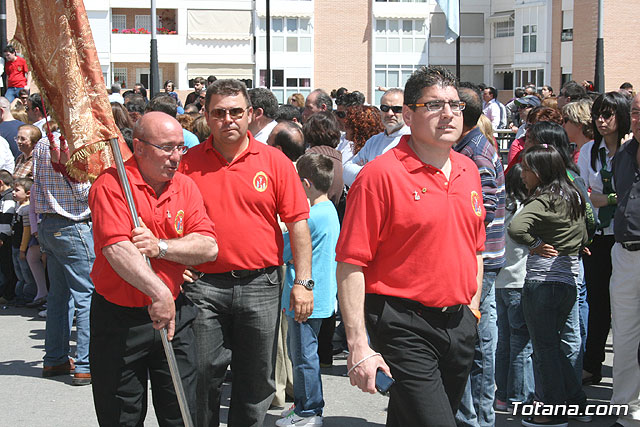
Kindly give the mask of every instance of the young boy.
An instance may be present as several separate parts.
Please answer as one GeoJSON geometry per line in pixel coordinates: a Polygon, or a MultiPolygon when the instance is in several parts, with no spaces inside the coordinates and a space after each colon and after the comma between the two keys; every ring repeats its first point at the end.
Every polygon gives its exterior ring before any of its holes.
{"type": "Polygon", "coordinates": [[[16,297],[16,306],[20,306],[24,305],[28,302],[32,302],[36,294],[36,290],[35,281],[26,259],[26,253],[31,235],[31,229],[29,219],[29,204],[30,190],[34,180],[27,178],[22,178],[15,181],[13,187],[13,198],[17,205],[12,224],[13,231],[12,240],[12,250],[14,270],[17,277],[17,281],[15,289],[16,297]]]}
{"type": "Polygon", "coordinates": [[[312,268],[314,307],[312,314],[305,322],[299,323],[294,320],[294,314],[290,309],[290,294],[293,286],[304,286],[294,282],[295,273],[288,233],[285,233],[284,261],[287,262],[287,272],[282,297],[282,306],[288,321],[288,350],[293,367],[294,407],[286,416],[276,422],[276,426],[322,426],[323,399],[319,357],[317,353],[318,347],[318,335],[323,319],[333,316],[337,291],[335,251],[340,229],[337,211],[327,195],[333,176],[333,164],[330,158],[321,154],[311,153],[299,158],[296,164],[301,180],[311,207],[308,223],[312,241],[312,268]]]}
{"type": "Polygon", "coordinates": [[[15,210],[15,203],[12,196],[13,175],[6,170],[2,169],[0,172],[0,304],[5,304],[14,297],[14,293],[16,280],[12,262],[11,239],[11,224],[15,210]]]}

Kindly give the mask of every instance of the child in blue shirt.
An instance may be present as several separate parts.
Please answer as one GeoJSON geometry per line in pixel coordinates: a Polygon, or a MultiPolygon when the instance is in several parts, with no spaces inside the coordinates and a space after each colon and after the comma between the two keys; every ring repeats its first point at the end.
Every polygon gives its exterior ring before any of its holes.
{"type": "Polygon", "coordinates": [[[317,353],[318,345],[318,335],[323,319],[333,315],[336,301],[337,289],[335,251],[340,229],[337,211],[327,196],[333,177],[333,164],[330,158],[320,154],[310,153],[301,157],[296,164],[301,181],[311,205],[308,223],[312,241],[312,270],[314,305],[312,314],[305,322],[299,323],[294,320],[294,314],[290,307],[290,295],[295,276],[289,234],[285,233],[284,261],[288,264],[282,298],[282,306],[288,321],[288,349],[293,368],[294,398],[294,409],[284,417],[276,422],[276,426],[321,426],[324,403],[322,389],[319,357],[317,353]]]}

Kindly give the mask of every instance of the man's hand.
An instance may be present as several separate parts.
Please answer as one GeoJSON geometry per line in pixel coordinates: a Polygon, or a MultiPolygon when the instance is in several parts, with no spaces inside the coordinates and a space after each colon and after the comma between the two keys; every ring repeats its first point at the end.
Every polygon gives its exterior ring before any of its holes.
{"type": "Polygon", "coordinates": [[[543,243],[536,247],[537,248],[530,249],[530,254],[538,255],[544,257],[548,258],[558,256],[558,251],[552,246],[548,244],[543,243]]]}
{"type": "MultiPolygon", "coordinates": [[[[349,376],[350,382],[352,386],[356,386],[364,392],[375,394],[377,391],[375,387],[375,379],[378,368],[382,369],[385,373],[391,377],[390,369],[382,357],[376,355],[365,360],[352,370],[349,376]]],[[[368,345],[360,349],[353,349],[350,353],[347,359],[347,367],[349,371],[353,366],[367,357],[375,353],[368,345]]]]}
{"type": "Polygon", "coordinates": [[[171,292],[166,286],[158,298],[152,299],[152,304],[148,306],[148,310],[150,317],[153,322],[153,328],[159,330],[166,327],[167,331],[168,339],[172,341],[175,329],[175,303],[171,292]]]}
{"type": "Polygon", "coordinates": [[[294,312],[294,320],[300,323],[305,322],[312,313],[314,304],[313,295],[313,291],[308,289],[301,285],[294,284],[291,290],[290,297],[290,307],[294,312]]]}
{"type": "Polygon", "coordinates": [[[57,163],[65,165],[69,161],[70,157],[69,148],[67,144],[66,139],[61,135],[58,142],[52,137],[49,138],[50,142],[50,153],[52,163],[57,163]]]}
{"type": "Polygon", "coordinates": [[[183,280],[188,283],[193,283],[200,277],[198,273],[188,268],[183,272],[183,280]]]}
{"type": "Polygon", "coordinates": [[[158,244],[159,240],[145,225],[141,218],[139,218],[140,223],[140,227],[137,227],[132,230],[132,234],[131,241],[140,252],[142,254],[150,258],[156,258],[159,254],[159,249],[158,244]]]}
{"type": "Polygon", "coordinates": [[[20,251],[19,255],[19,259],[22,260],[26,260],[26,252],[24,251],[20,251]]]}

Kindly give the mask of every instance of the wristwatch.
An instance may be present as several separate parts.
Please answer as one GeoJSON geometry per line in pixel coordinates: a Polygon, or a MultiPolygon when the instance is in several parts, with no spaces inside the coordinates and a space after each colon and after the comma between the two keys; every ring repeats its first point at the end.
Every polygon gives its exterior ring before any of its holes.
{"type": "Polygon", "coordinates": [[[159,251],[157,258],[159,259],[163,258],[166,254],[168,249],[168,245],[166,241],[161,239],[160,239],[157,244],[159,251]]]}
{"type": "Polygon", "coordinates": [[[299,280],[301,279],[295,279],[294,281],[294,285],[296,284],[304,286],[306,289],[311,290],[312,290],[315,284],[313,279],[299,280]]]}

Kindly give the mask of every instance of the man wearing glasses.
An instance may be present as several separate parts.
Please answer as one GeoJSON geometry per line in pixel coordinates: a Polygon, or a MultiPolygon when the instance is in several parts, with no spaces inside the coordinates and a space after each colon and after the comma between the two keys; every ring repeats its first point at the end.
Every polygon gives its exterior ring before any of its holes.
{"type": "Polygon", "coordinates": [[[351,384],[368,393],[375,393],[376,373],[379,369],[396,380],[390,389],[387,426],[429,425],[456,426],[454,417],[468,377],[473,357],[483,270],[482,255],[485,239],[481,183],[477,168],[471,159],[450,149],[460,138],[463,124],[462,111],[466,106],[459,99],[455,77],[443,67],[431,66],[418,69],[405,84],[403,117],[412,134],[405,135],[396,147],[370,162],[350,189],[345,217],[336,250],[339,297],[350,352],[347,366],[351,384]],[[368,344],[365,322],[368,328],[372,346],[368,344]]]}
{"type": "Polygon", "coordinates": [[[197,426],[219,426],[221,386],[228,366],[232,367],[233,383],[228,420],[229,426],[261,426],[275,392],[274,370],[280,295],[280,268],[284,243],[277,216],[285,223],[289,231],[296,273],[291,299],[296,321],[303,322],[312,314],[313,298],[311,275],[311,242],[308,226],[309,206],[299,178],[291,161],[278,149],[256,141],[248,128],[253,112],[245,84],[237,80],[217,80],[206,89],[205,116],[212,134],[209,138],[189,151],[181,164],[181,170],[196,182],[204,197],[207,212],[216,226],[220,253],[216,261],[196,266],[199,278],[185,287],[186,294],[200,309],[194,328],[198,355],[197,426]]]}
{"type": "Polygon", "coordinates": [[[201,194],[193,182],[176,171],[185,150],[181,126],[176,120],[162,112],[149,112],[136,123],[133,134],[134,156],[124,164],[141,221],[141,227],[133,228],[133,220],[122,220],[127,216],[128,208],[116,171],[112,168],[103,173],[92,186],[89,197],[94,223],[94,235],[96,258],[91,275],[95,288],[91,309],[91,332],[90,355],[95,408],[100,425],[142,425],[147,407],[147,378],[150,377],[156,413],[161,425],[183,425],[179,407],[159,333],[159,329],[166,328],[173,346],[190,410],[195,414],[196,356],[192,326],[198,310],[181,292],[185,266],[216,260],[217,248],[213,224],[206,214],[201,194]],[[151,268],[147,265],[143,255],[151,259],[151,268]]]}
{"type": "Polygon", "coordinates": [[[402,115],[403,92],[402,89],[389,89],[383,95],[381,99],[380,112],[382,122],[385,127],[384,131],[371,137],[365,144],[363,148],[350,160],[344,165],[343,178],[346,185],[351,186],[357,175],[365,164],[396,146],[402,136],[407,134],[411,131],[405,124],[402,115]]]}

